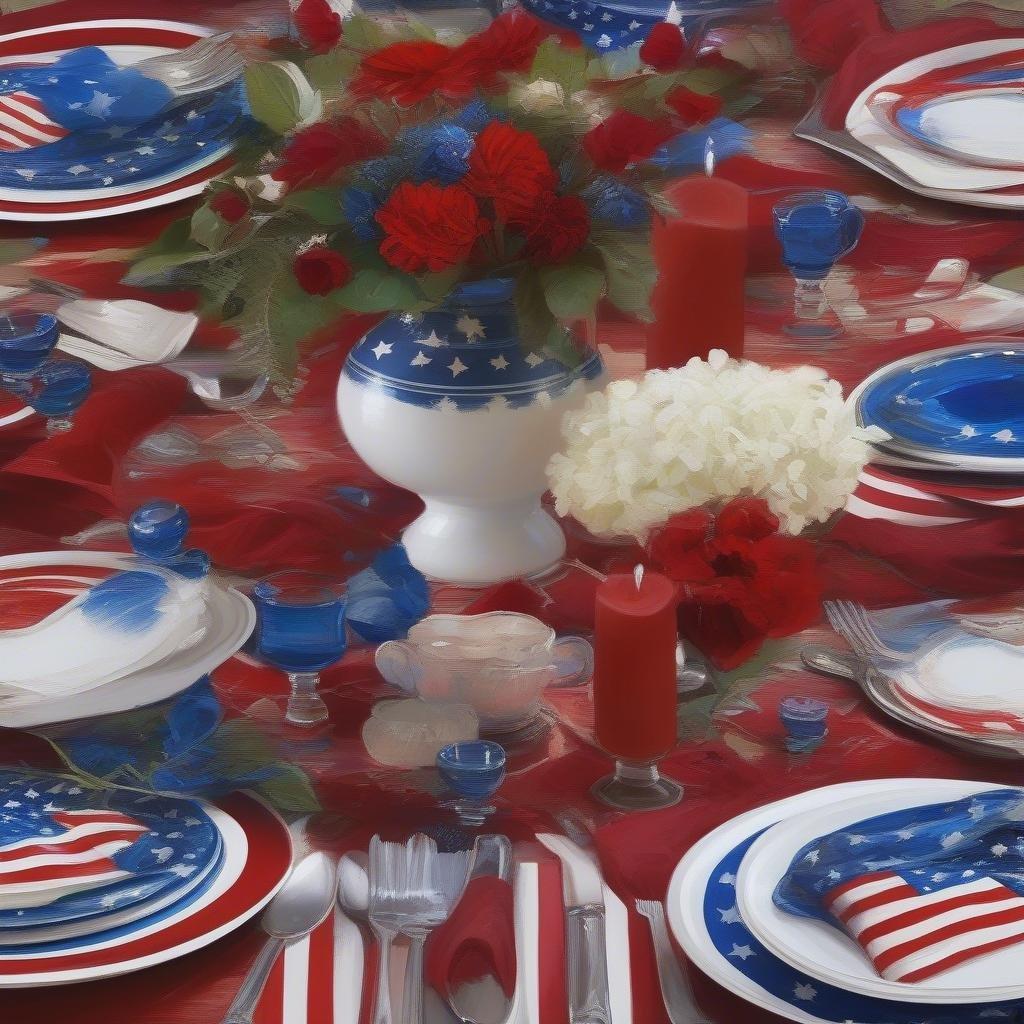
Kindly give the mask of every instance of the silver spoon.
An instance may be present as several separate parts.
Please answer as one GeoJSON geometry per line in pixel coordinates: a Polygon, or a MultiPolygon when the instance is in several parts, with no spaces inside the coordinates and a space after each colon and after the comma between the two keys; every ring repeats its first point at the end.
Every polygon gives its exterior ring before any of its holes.
{"type": "Polygon", "coordinates": [[[306,857],[294,866],[284,885],[265,910],[260,923],[269,938],[254,961],[236,996],[223,1019],[222,1024],[251,1024],[256,1006],[274,964],[286,945],[308,934],[324,921],[334,906],[336,888],[334,863],[326,854],[318,852],[306,857]]]}

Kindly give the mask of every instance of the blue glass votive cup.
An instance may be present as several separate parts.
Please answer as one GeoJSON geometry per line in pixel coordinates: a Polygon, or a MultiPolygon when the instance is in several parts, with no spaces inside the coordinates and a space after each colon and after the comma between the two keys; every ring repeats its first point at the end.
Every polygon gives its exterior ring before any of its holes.
{"type": "Polygon", "coordinates": [[[162,500],[153,500],[138,507],[131,515],[128,521],[128,535],[132,548],[139,556],[156,561],[163,561],[181,553],[190,525],[190,520],[186,509],[178,503],[162,500]]]}
{"type": "Polygon", "coordinates": [[[47,417],[47,432],[53,434],[70,430],[72,426],[72,416],[83,403],[91,392],[92,384],[91,370],[85,364],[73,361],[49,360],[31,379],[31,393],[28,402],[36,412],[47,417]]]}
{"type": "Polygon", "coordinates": [[[58,340],[59,328],[56,317],[50,314],[0,314],[0,377],[4,382],[23,381],[35,375],[50,356],[58,340]]]}
{"type": "Polygon", "coordinates": [[[287,672],[291,688],[285,717],[287,721],[299,725],[314,725],[327,719],[327,706],[317,692],[320,671],[340,660],[345,653],[347,644],[345,626],[346,584],[342,581],[328,576],[300,570],[286,570],[272,575],[256,584],[253,594],[257,615],[257,640],[255,652],[260,659],[287,672]]]}
{"type": "Polygon", "coordinates": [[[864,215],[842,192],[828,190],[816,190],[793,194],[773,208],[775,234],[782,246],[783,261],[795,279],[794,306],[796,322],[786,328],[788,333],[813,338],[833,337],[840,333],[836,325],[823,319],[828,308],[824,290],[824,282],[836,262],[856,246],[864,226],[864,215]]]}
{"type": "Polygon", "coordinates": [[[788,696],[779,703],[779,716],[787,734],[785,742],[787,749],[790,753],[808,753],[820,746],[829,731],[826,723],[829,707],[827,703],[815,698],[804,696],[788,696]]]}
{"type": "Polygon", "coordinates": [[[469,827],[479,827],[495,809],[487,803],[501,785],[505,777],[506,753],[501,745],[492,741],[475,740],[456,743],[445,747],[437,754],[436,762],[441,779],[458,797],[452,804],[463,824],[469,827]]]}

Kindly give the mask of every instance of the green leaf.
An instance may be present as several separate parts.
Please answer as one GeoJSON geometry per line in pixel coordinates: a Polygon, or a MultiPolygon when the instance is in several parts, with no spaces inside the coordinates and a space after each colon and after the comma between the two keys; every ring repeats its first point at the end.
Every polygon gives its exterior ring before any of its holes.
{"type": "Polygon", "coordinates": [[[253,63],[245,69],[244,80],[248,99],[253,117],[278,134],[284,134],[293,129],[303,119],[302,100],[299,87],[282,63],[276,62],[253,63]]]}
{"type": "Polygon", "coordinates": [[[558,83],[568,96],[581,90],[586,85],[587,63],[586,52],[584,48],[569,50],[562,46],[556,38],[552,37],[543,42],[537,51],[531,68],[528,75],[529,81],[552,81],[558,83]]]}
{"type": "Polygon", "coordinates": [[[1006,270],[989,279],[987,283],[992,286],[1007,289],[1013,291],[1024,293],[1024,266],[1019,266],[1014,268],[1006,270]]]}
{"type": "Polygon", "coordinates": [[[346,26],[346,45],[338,47],[328,53],[308,58],[303,64],[303,69],[312,88],[322,93],[326,99],[337,99],[344,95],[348,84],[354,76],[363,55],[351,50],[347,44],[349,30],[346,26]]]}
{"type": "Polygon", "coordinates": [[[680,706],[677,713],[678,737],[679,741],[711,739],[717,732],[713,716],[718,700],[717,694],[710,694],[686,702],[680,706]]]}
{"type": "Polygon", "coordinates": [[[318,223],[327,226],[335,226],[345,223],[345,218],[337,189],[319,189],[300,191],[287,194],[283,199],[281,205],[286,208],[302,211],[318,223]]]}
{"type": "Polygon", "coordinates": [[[123,283],[137,285],[154,282],[169,276],[169,272],[187,263],[208,257],[210,253],[191,238],[191,219],[187,217],[174,222],[149,246],[141,251],[138,258],[122,279],[123,283]]]}
{"type": "Polygon", "coordinates": [[[322,807],[306,774],[294,765],[284,762],[276,762],[274,767],[278,769],[278,773],[254,787],[256,791],[278,810],[308,813],[319,811],[322,807]]]}
{"type": "Polygon", "coordinates": [[[337,304],[355,312],[372,312],[411,311],[421,308],[424,303],[424,297],[416,285],[415,279],[403,274],[383,272],[375,269],[365,269],[358,272],[350,283],[335,293],[337,304]]]}
{"type": "Polygon", "coordinates": [[[197,209],[192,216],[190,232],[191,239],[208,250],[215,251],[219,249],[231,230],[231,225],[216,213],[207,203],[197,209]]]}
{"type": "Polygon", "coordinates": [[[557,321],[548,306],[539,274],[531,268],[524,271],[517,280],[515,303],[519,321],[521,344],[527,351],[538,351],[558,344],[565,330],[557,321]]]}
{"type": "Polygon", "coordinates": [[[344,27],[344,45],[354,50],[366,52],[374,51],[383,47],[390,41],[386,30],[381,22],[365,15],[356,15],[345,20],[344,27]]]}
{"type": "Polygon", "coordinates": [[[417,285],[425,300],[433,304],[437,304],[450,292],[461,276],[461,268],[456,267],[442,272],[424,274],[416,278],[417,285]]]}
{"type": "Polygon", "coordinates": [[[608,299],[622,312],[648,323],[652,318],[650,295],[657,278],[657,272],[651,249],[649,234],[608,230],[600,230],[593,233],[592,242],[601,254],[605,265],[608,299]]]}
{"type": "Polygon", "coordinates": [[[547,305],[553,315],[564,320],[582,319],[592,314],[605,289],[605,275],[601,270],[584,264],[565,264],[544,268],[540,272],[540,277],[547,305]]]}

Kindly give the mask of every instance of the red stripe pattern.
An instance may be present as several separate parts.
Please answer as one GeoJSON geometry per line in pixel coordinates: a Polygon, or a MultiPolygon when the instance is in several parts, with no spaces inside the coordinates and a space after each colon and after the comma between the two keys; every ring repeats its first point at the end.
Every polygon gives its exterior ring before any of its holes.
{"type": "Polygon", "coordinates": [[[0,96],[0,151],[12,152],[46,145],[66,137],[70,132],[51,119],[39,99],[27,92],[20,91],[0,96]]]}
{"type": "Polygon", "coordinates": [[[880,872],[861,875],[827,892],[824,904],[863,949],[880,975],[887,980],[911,983],[926,979],[991,951],[1024,942],[1024,898],[991,877],[977,877],[939,889],[923,884],[919,888],[894,872],[880,872]]]}

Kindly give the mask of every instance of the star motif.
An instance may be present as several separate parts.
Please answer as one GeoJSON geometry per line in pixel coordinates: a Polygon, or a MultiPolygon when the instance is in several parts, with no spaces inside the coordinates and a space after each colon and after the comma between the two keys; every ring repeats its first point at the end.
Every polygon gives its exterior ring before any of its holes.
{"type": "Polygon", "coordinates": [[[804,859],[808,862],[813,865],[817,864],[820,856],[820,851],[816,849],[811,851],[806,854],[804,859]]]}
{"type": "Polygon", "coordinates": [[[851,835],[849,838],[849,842],[851,846],[861,845],[862,844],[868,842],[867,837],[858,834],[856,835],[851,835]]]}
{"type": "Polygon", "coordinates": [[[418,351],[415,357],[410,361],[410,365],[418,367],[427,365],[432,361],[430,357],[426,357],[422,351],[418,351]]]}
{"type": "Polygon", "coordinates": [[[812,985],[805,983],[797,983],[794,987],[794,997],[803,1001],[811,1001],[816,997],[817,993],[816,989],[812,985]]]}
{"type": "Polygon", "coordinates": [[[456,323],[456,328],[467,337],[467,341],[471,342],[486,336],[485,330],[480,320],[464,314],[456,323]]]}
{"type": "Polygon", "coordinates": [[[104,134],[114,140],[118,140],[126,136],[131,129],[126,127],[118,126],[112,126],[102,130],[104,134]]]}
{"type": "Polygon", "coordinates": [[[95,90],[88,104],[83,108],[85,112],[92,116],[103,119],[107,117],[117,97],[95,90]]]}
{"type": "Polygon", "coordinates": [[[104,177],[102,180],[102,184],[106,186],[110,186],[114,183],[114,179],[111,177],[104,177]]]}
{"type": "Polygon", "coordinates": [[[26,180],[31,181],[36,175],[36,171],[29,169],[16,169],[16,173],[26,180]]]}
{"type": "Polygon", "coordinates": [[[380,341],[377,346],[372,349],[371,350],[378,361],[385,355],[390,355],[392,352],[393,344],[384,343],[383,341],[380,341]]]}
{"type": "Polygon", "coordinates": [[[978,803],[972,803],[968,808],[968,814],[971,819],[975,821],[981,820],[984,816],[984,807],[978,803]]]}
{"type": "Polygon", "coordinates": [[[29,799],[34,799],[38,797],[39,793],[33,789],[29,788],[24,792],[24,796],[29,799]]]}
{"type": "Polygon", "coordinates": [[[963,834],[959,831],[954,831],[940,840],[940,844],[943,849],[947,849],[950,847],[955,845],[963,840],[963,834]]]}
{"type": "Polygon", "coordinates": [[[502,370],[508,367],[510,364],[505,358],[503,354],[502,354],[497,357],[489,360],[491,366],[496,370],[502,370]]]}
{"type": "Polygon", "coordinates": [[[196,871],[196,865],[174,864],[167,869],[173,874],[180,877],[187,877],[196,871]]]}
{"type": "Polygon", "coordinates": [[[544,359],[536,353],[532,352],[525,357],[525,361],[532,369],[544,362],[544,359]]]}
{"type": "Polygon", "coordinates": [[[21,806],[21,802],[13,800],[8,800],[3,806],[6,808],[11,809],[16,808],[21,806]]]}
{"type": "Polygon", "coordinates": [[[992,435],[993,439],[1006,443],[1012,442],[1016,439],[1012,431],[1008,429],[1004,429],[997,432],[992,435]]]}
{"type": "Polygon", "coordinates": [[[427,338],[419,340],[418,344],[432,348],[438,348],[445,347],[446,345],[445,341],[438,336],[433,329],[427,338]]]}
{"type": "Polygon", "coordinates": [[[1001,857],[1008,851],[1008,847],[1001,843],[998,843],[991,847],[991,851],[994,856],[1001,857]]]}
{"type": "Polygon", "coordinates": [[[744,961],[750,957],[756,955],[749,944],[739,945],[734,943],[731,952],[727,955],[738,958],[744,961]]]}
{"type": "Polygon", "coordinates": [[[500,396],[495,396],[488,401],[487,407],[493,409],[503,409],[508,407],[510,405],[506,397],[498,395],[500,396]]]}
{"type": "Polygon", "coordinates": [[[908,840],[912,838],[915,834],[913,830],[909,829],[903,829],[896,832],[897,837],[901,840],[908,840]]]}
{"type": "Polygon", "coordinates": [[[730,924],[735,924],[740,923],[741,919],[739,914],[737,905],[735,903],[732,907],[727,909],[717,908],[721,919],[721,923],[730,924]]]}
{"type": "Polygon", "coordinates": [[[641,23],[635,20],[634,20],[629,23],[628,27],[630,31],[634,31],[641,27],[641,23]]]}
{"type": "Polygon", "coordinates": [[[185,823],[186,827],[193,827],[201,824],[201,820],[190,817],[185,819],[185,823]]]}
{"type": "Polygon", "coordinates": [[[454,378],[467,370],[468,368],[457,355],[453,362],[448,367],[454,378]]]}
{"type": "Polygon", "coordinates": [[[596,45],[602,48],[606,48],[611,45],[612,41],[611,37],[604,32],[596,41],[596,45]]]}
{"type": "Polygon", "coordinates": [[[828,876],[829,880],[838,880],[841,876],[840,872],[839,872],[834,869],[829,871],[828,876]]]}
{"type": "Polygon", "coordinates": [[[140,155],[154,155],[156,151],[153,146],[145,145],[136,148],[135,152],[140,155]]]}
{"type": "Polygon", "coordinates": [[[584,23],[583,30],[586,32],[592,31],[595,27],[593,23],[584,23]]]}
{"type": "Polygon", "coordinates": [[[452,399],[445,397],[438,402],[435,407],[439,411],[445,413],[454,413],[458,411],[458,406],[452,399]]]}
{"type": "Polygon", "coordinates": [[[605,12],[600,19],[604,22],[608,22],[612,20],[612,16],[609,12],[605,12]]]}
{"type": "Polygon", "coordinates": [[[734,873],[726,872],[720,876],[719,881],[720,884],[736,886],[736,877],[734,873]]]}

